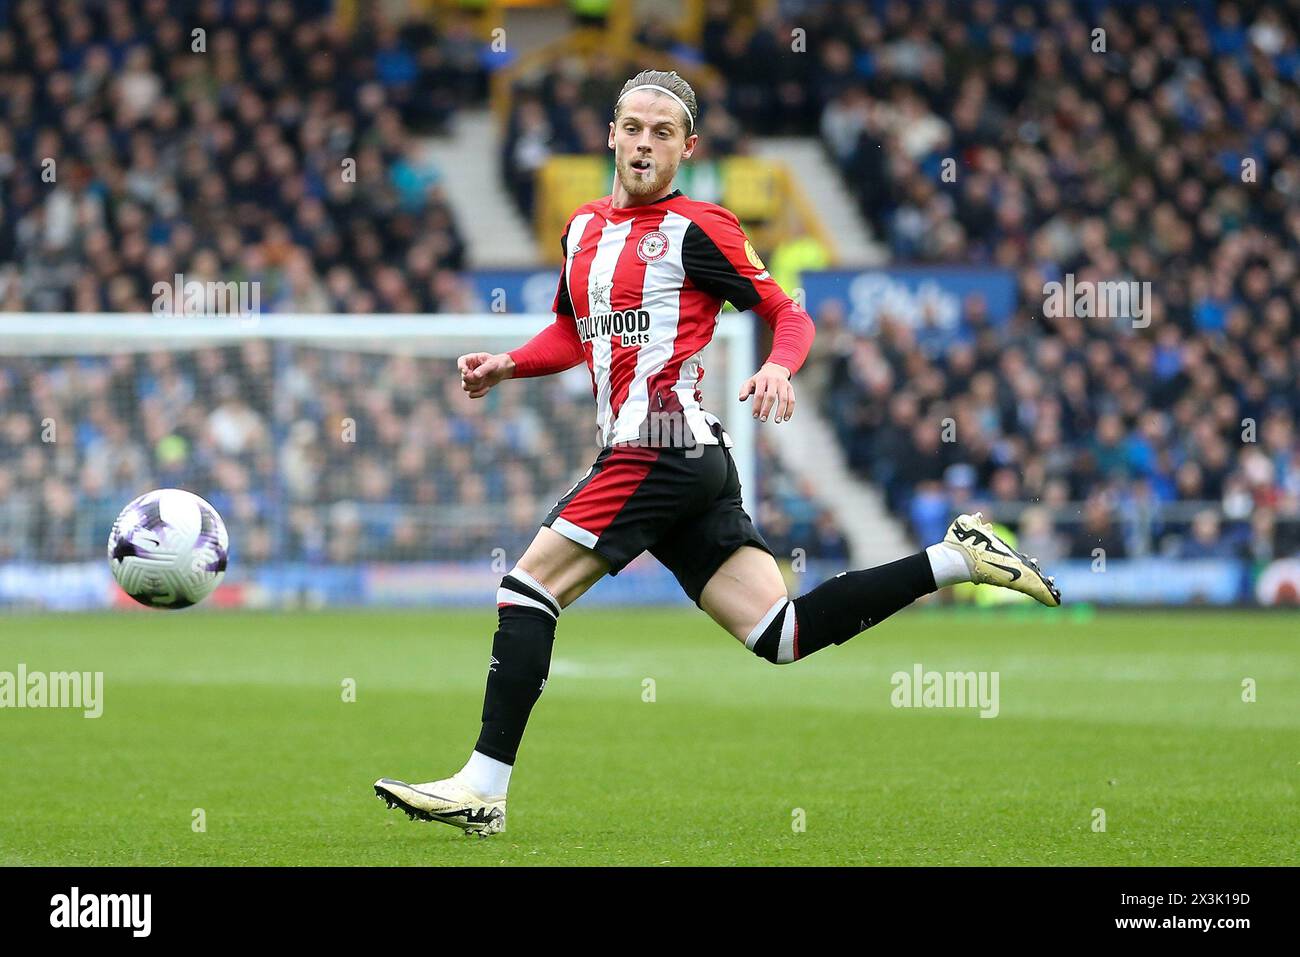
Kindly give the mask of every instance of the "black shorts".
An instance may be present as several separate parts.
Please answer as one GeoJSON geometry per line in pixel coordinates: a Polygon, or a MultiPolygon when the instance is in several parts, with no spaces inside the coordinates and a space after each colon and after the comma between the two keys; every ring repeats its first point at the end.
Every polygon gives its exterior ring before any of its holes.
{"type": "Polygon", "coordinates": [[[722,445],[697,445],[688,449],[628,445],[603,448],[588,473],[556,503],[542,524],[577,543],[592,549],[608,562],[613,576],[646,550],[672,572],[688,596],[698,605],[703,588],[721,565],[741,546],[752,545],[772,554],[743,507],[739,477],[729,449],[722,445]]]}

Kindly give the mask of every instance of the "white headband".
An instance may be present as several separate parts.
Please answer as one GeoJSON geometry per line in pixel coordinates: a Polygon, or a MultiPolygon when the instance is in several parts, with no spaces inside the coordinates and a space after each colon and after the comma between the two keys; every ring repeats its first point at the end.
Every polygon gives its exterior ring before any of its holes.
{"type": "Polygon", "coordinates": [[[655,84],[643,84],[635,87],[628,90],[619,97],[616,103],[621,102],[622,98],[627,95],[638,90],[649,89],[664,93],[680,104],[690,125],[690,132],[687,134],[693,133],[693,120],[690,110],[681,98],[670,90],[655,84]]]}

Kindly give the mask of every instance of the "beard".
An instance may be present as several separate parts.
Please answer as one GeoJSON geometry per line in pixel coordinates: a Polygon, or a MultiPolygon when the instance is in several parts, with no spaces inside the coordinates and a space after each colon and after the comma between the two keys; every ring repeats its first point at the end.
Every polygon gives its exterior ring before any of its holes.
{"type": "Polygon", "coordinates": [[[629,160],[624,160],[617,164],[617,174],[620,183],[629,196],[637,197],[651,195],[664,189],[670,185],[676,171],[676,166],[670,168],[653,161],[650,171],[640,172],[632,168],[629,160]]]}

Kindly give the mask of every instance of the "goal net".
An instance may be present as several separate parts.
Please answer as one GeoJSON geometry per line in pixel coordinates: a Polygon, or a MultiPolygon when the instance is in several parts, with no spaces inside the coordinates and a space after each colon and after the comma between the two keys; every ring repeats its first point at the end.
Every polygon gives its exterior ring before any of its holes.
{"type": "MultiPolygon", "coordinates": [[[[500,352],[517,346],[553,319],[537,315],[163,317],[151,315],[32,315],[0,316],[0,605],[68,608],[130,603],[113,588],[104,553],[110,527],[122,505],[151,488],[180,487],[202,495],[223,515],[231,540],[229,573],[210,604],[257,606],[341,604],[437,604],[481,601],[521,555],[549,508],[585,471],[599,450],[589,375],[584,365],[557,376],[513,381],[472,402],[462,393],[455,358],[470,351],[500,352]]],[[[734,453],[748,497],[755,494],[754,422],[733,399],[756,366],[751,318],[727,314],[704,357],[704,407],[718,414],[736,442],[734,453]]],[[[642,560],[608,590],[611,600],[675,601],[679,592],[669,576],[642,560]]]]}

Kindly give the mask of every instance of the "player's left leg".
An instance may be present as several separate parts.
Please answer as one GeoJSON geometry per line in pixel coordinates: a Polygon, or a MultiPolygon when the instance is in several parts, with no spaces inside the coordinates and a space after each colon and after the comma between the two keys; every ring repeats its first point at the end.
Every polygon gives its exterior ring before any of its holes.
{"type": "Polygon", "coordinates": [[[603,556],[543,526],[517,564],[502,580],[496,596],[498,622],[488,669],[479,737],[464,768],[447,778],[415,784],[384,776],[374,783],[374,791],[391,808],[399,808],[414,819],[447,823],[483,836],[504,830],[507,791],[516,755],[530,715],[546,686],[559,614],[611,569],[603,556]]]}
{"type": "MultiPolygon", "coordinates": [[[[417,785],[386,777],[374,783],[376,795],[415,818],[453,824],[483,836],[504,830],[506,795],[515,760],[529,717],[547,682],[559,614],[605,574],[616,574],[655,540],[657,532],[690,501],[701,472],[682,452],[627,445],[602,449],[591,469],[556,503],[518,564],[502,580],[496,596],[498,620],[487,677],[480,735],[464,768],[448,778],[417,785]]],[[[709,461],[718,484],[726,473],[721,458],[709,461]]]]}
{"type": "Polygon", "coordinates": [[[799,660],[831,644],[842,644],[937,588],[968,581],[997,585],[1023,592],[1050,606],[1059,605],[1060,596],[1051,578],[1044,576],[1035,561],[1010,548],[979,515],[957,517],[943,541],[908,557],[873,568],[843,572],[791,601],[773,556],[749,544],[736,549],[708,580],[700,594],[699,605],[718,623],[760,657],[779,665],[799,660]]]}

